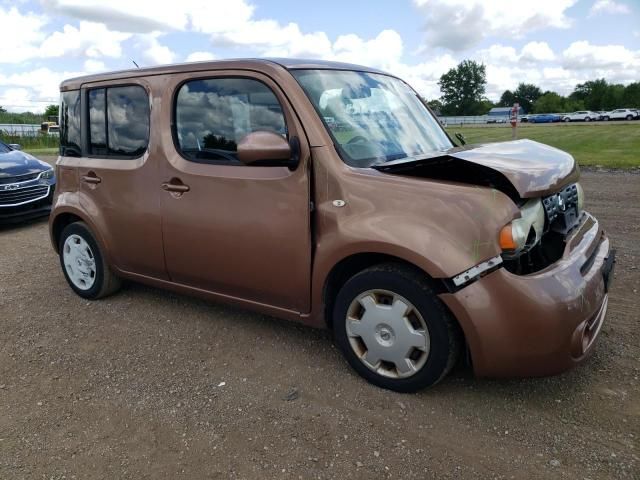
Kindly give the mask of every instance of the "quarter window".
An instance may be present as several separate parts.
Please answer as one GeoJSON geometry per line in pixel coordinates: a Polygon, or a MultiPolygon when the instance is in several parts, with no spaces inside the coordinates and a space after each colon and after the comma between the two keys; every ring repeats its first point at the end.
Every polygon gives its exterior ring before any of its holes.
{"type": "Polygon", "coordinates": [[[89,112],[89,149],[91,155],[121,157],[137,157],[143,154],[147,149],[149,137],[149,120],[150,110],[148,96],[145,90],[140,86],[124,86],[93,89],[88,92],[89,112]]]}
{"type": "Polygon", "coordinates": [[[247,134],[257,131],[271,131],[287,137],[286,123],[281,106],[272,90],[264,84],[256,80],[241,78],[222,78],[189,81],[181,86],[176,99],[175,114],[177,147],[187,159],[197,162],[242,165],[237,159],[237,144],[247,134]]]}
{"type": "Polygon", "coordinates": [[[80,99],[79,90],[74,91],[69,91],[61,93],[60,120],[60,156],[82,156],[80,121],[81,117],[80,110],[80,99]]]}

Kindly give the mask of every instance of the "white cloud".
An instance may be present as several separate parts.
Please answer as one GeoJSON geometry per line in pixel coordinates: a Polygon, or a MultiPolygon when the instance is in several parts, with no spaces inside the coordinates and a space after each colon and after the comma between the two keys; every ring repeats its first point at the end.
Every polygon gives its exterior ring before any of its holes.
{"type": "Polygon", "coordinates": [[[562,64],[564,68],[576,70],[589,69],[601,69],[614,68],[623,69],[640,68],[640,51],[632,51],[621,45],[594,45],[587,41],[577,41],[570,44],[568,48],[563,51],[563,55],[562,64]]]}
{"type": "Polygon", "coordinates": [[[158,40],[160,34],[156,33],[150,33],[152,34],[140,35],[138,37],[139,41],[137,44],[138,48],[136,49],[142,54],[142,58],[146,61],[148,65],[169,64],[175,62],[176,54],[168,47],[161,44],[158,40]]]}
{"type": "Polygon", "coordinates": [[[0,74],[0,86],[28,88],[34,92],[33,98],[41,101],[56,102],[59,95],[59,85],[64,79],[74,77],[82,74],[84,72],[57,72],[45,67],[41,67],[29,71],[7,75],[0,74]]]}
{"type": "Polygon", "coordinates": [[[537,0],[533,2],[527,2],[526,7],[522,2],[510,0],[412,0],[425,17],[426,42],[428,46],[445,48],[455,51],[461,51],[474,46],[487,37],[495,36],[519,38],[533,31],[546,28],[568,28],[572,22],[565,13],[578,0],[537,0]]]}
{"type": "Polygon", "coordinates": [[[69,55],[84,56],[95,58],[104,56],[116,58],[122,56],[122,42],[131,37],[131,34],[114,31],[110,31],[104,24],[81,21],[78,28],[71,25],[65,25],[62,31],[54,32],[45,39],[39,49],[39,55],[43,57],[60,57],[69,55]]]}
{"type": "Polygon", "coordinates": [[[354,34],[344,35],[337,38],[332,47],[332,53],[331,58],[335,60],[362,64],[384,68],[388,65],[400,62],[403,51],[403,42],[401,37],[395,30],[384,30],[378,34],[375,38],[368,40],[364,40],[354,34]]]}
{"type": "Polygon", "coordinates": [[[555,59],[554,53],[546,42],[537,42],[533,41],[526,44],[522,49],[520,57],[520,60],[523,61],[535,63],[536,62],[551,61],[555,59]]]}
{"type": "Polygon", "coordinates": [[[102,61],[91,59],[87,59],[84,63],[84,69],[86,72],[95,73],[103,72],[107,70],[106,65],[102,61]]]}
{"type": "Polygon", "coordinates": [[[591,7],[589,12],[589,16],[594,16],[600,14],[627,14],[632,13],[628,5],[611,0],[596,0],[591,7]]]}
{"type": "Polygon", "coordinates": [[[518,62],[519,56],[515,48],[510,46],[506,46],[501,44],[495,44],[485,49],[479,50],[477,56],[479,61],[486,63],[513,63],[518,62]]]}
{"type": "Polygon", "coordinates": [[[31,95],[30,91],[25,88],[9,88],[4,90],[0,96],[0,104],[9,111],[16,112],[33,111],[34,107],[39,110],[43,109],[38,105],[34,105],[30,99],[31,95]]]}
{"type": "Polygon", "coordinates": [[[213,60],[217,57],[215,55],[209,52],[199,51],[195,51],[197,52],[193,52],[186,57],[185,61],[187,62],[191,62],[206,61],[213,60]]]}
{"type": "Polygon", "coordinates": [[[46,37],[42,32],[42,28],[46,25],[48,20],[45,16],[32,13],[21,14],[15,6],[6,10],[0,7],[0,23],[2,31],[0,42],[0,63],[17,63],[33,57],[37,55],[39,43],[46,37]]]}
{"type": "Polygon", "coordinates": [[[519,62],[524,64],[547,62],[555,59],[555,54],[546,42],[530,42],[523,46],[519,54],[514,47],[497,44],[492,45],[487,48],[479,50],[475,56],[479,60],[488,64],[514,64],[519,62]]]}
{"type": "Polygon", "coordinates": [[[117,0],[61,0],[42,0],[43,6],[47,12],[79,19],[103,23],[112,30],[136,33],[150,33],[160,31],[191,30],[207,33],[234,30],[248,21],[255,9],[246,0],[181,0],[177,2],[117,0]]]}
{"type": "Polygon", "coordinates": [[[9,75],[0,73],[0,89],[3,93],[0,99],[0,104],[11,111],[41,111],[49,104],[58,102],[59,94],[59,84],[65,79],[92,73],[88,70],[82,71],[53,71],[45,67],[41,67],[33,70],[10,74],[9,75]]]}

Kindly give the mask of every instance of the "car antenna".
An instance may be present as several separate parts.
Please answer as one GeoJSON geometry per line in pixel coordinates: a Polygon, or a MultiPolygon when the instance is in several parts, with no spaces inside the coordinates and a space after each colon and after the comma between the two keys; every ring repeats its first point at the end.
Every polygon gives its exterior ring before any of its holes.
{"type": "Polygon", "coordinates": [[[139,69],[140,68],[138,64],[132,59],[133,64],[139,69]]]}

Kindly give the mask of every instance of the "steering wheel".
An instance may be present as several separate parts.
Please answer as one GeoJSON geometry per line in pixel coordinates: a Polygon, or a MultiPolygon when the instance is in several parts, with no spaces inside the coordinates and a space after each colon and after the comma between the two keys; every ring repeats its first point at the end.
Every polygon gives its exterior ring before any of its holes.
{"type": "Polygon", "coordinates": [[[370,141],[366,138],[360,135],[358,135],[353,137],[346,143],[348,144],[361,143],[363,142],[366,143],[370,141]]]}

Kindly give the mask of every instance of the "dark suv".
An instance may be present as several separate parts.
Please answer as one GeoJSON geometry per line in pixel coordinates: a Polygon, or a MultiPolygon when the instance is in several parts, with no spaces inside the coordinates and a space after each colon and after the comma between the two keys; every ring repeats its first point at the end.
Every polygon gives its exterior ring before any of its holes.
{"type": "Polygon", "coordinates": [[[50,165],[37,159],[31,155],[21,151],[17,145],[8,145],[0,142],[0,222],[9,222],[49,215],[56,182],[54,170],[50,165]]]}

